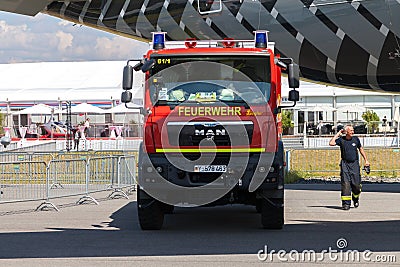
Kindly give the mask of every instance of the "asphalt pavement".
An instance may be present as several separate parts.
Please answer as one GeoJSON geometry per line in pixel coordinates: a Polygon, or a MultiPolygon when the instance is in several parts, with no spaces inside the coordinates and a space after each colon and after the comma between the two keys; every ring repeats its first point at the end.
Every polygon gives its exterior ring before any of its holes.
{"type": "Polygon", "coordinates": [[[174,214],[166,215],[163,229],[159,231],[143,231],[139,229],[135,198],[108,200],[99,195],[99,205],[91,204],[78,205],[72,204],[59,205],[60,211],[46,211],[36,212],[30,208],[33,203],[6,204],[0,205],[0,266],[14,267],[35,266],[184,266],[216,266],[293,265],[340,265],[369,264],[377,266],[400,265],[400,184],[370,184],[364,186],[360,201],[360,207],[344,211],[340,209],[340,193],[338,184],[297,184],[286,186],[285,197],[285,227],[281,230],[266,230],[261,228],[260,217],[253,207],[237,205],[208,208],[175,209],[174,214]]]}

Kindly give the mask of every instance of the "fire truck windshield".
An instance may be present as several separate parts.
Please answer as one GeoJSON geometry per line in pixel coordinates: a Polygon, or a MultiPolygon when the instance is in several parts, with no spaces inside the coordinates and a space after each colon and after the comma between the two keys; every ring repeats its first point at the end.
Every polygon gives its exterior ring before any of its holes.
{"type": "Polygon", "coordinates": [[[154,105],[175,105],[184,102],[223,102],[228,105],[243,105],[244,101],[247,104],[264,104],[269,101],[270,93],[270,75],[269,56],[230,55],[228,56],[211,55],[203,56],[189,56],[153,55],[152,57],[155,61],[155,65],[150,71],[149,86],[151,99],[154,105]]]}

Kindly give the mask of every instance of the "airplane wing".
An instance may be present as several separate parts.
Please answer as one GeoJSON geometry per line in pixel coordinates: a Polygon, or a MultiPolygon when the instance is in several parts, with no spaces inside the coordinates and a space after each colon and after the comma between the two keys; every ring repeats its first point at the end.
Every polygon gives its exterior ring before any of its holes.
{"type": "Polygon", "coordinates": [[[50,0],[4,0],[0,2],[0,10],[20,14],[33,16],[40,12],[41,11],[51,2],[53,1],[50,0]]]}
{"type": "MultiPolygon", "coordinates": [[[[40,12],[45,9],[46,6],[50,4],[54,0],[1,0],[0,3],[0,10],[13,13],[34,16],[40,12]]],[[[84,2],[87,0],[68,0],[70,1],[65,0],[57,1],[60,2],[84,2]]]]}
{"type": "Polygon", "coordinates": [[[79,24],[131,38],[141,40],[151,39],[151,31],[167,31],[169,40],[183,40],[189,37],[200,39],[219,39],[227,37],[238,39],[250,39],[255,29],[269,29],[270,39],[276,43],[276,49],[282,56],[291,58],[300,65],[302,77],[319,82],[369,90],[381,90],[391,92],[399,92],[400,76],[400,22],[399,17],[393,14],[400,14],[400,0],[357,0],[352,1],[336,0],[303,0],[299,1],[275,0],[155,0],[0,0],[0,10],[33,16],[40,12],[79,24]],[[356,30],[352,25],[359,25],[356,30]]]}

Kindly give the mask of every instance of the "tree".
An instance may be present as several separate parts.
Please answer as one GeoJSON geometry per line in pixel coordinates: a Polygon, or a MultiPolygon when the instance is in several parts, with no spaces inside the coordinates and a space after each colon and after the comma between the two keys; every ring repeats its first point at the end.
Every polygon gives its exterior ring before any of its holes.
{"type": "Polygon", "coordinates": [[[283,132],[284,134],[288,134],[289,129],[294,127],[294,122],[292,120],[292,112],[288,110],[283,110],[282,113],[282,126],[283,132]]]}
{"type": "Polygon", "coordinates": [[[373,133],[377,128],[379,124],[380,119],[378,115],[372,110],[367,110],[366,112],[362,114],[362,118],[367,122],[367,125],[368,133],[373,133]]]}

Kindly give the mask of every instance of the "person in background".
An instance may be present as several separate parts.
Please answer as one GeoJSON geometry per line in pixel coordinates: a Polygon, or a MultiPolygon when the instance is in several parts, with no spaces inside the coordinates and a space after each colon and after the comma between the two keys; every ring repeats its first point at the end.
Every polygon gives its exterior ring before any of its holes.
{"type": "Polygon", "coordinates": [[[387,119],[385,115],[382,120],[382,126],[384,126],[384,128],[387,124],[385,123],[387,123],[387,119]]]}
{"type": "Polygon", "coordinates": [[[342,210],[350,210],[351,201],[352,199],[355,208],[359,207],[359,198],[361,191],[361,179],[359,159],[357,148],[358,149],[365,162],[365,166],[369,169],[370,164],[358,137],[354,136],[354,128],[350,125],[348,125],[332,137],[329,143],[330,146],[339,146],[341,151],[340,173],[341,179],[341,190],[342,210]],[[345,137],[340,135],[345,134],[345,137]]]}
{"type": "Polygon", "coordinates": [[[74,132],[74,150],[75,148],[78,152],[79,148],[79,144],[81,136],[80,131],[77,127],[74,132]]]}
{"type": "Polygon", "coordinates": [[[84,124],[85,127],[84,132],[86,137],[90,136],[89,135],[90,122],[90,118],[86,118],[86,120],[84,124]]]}
{"type": "Polygon", "coordinates": [[[324,125],[322,121],[319,121],[319,123],[316,128],[318,132],[318,135],[321,136],[322,134],[322,128],[324,125]]]}
{"type": "Polygon", "coordinates": [[[110,133],[109,132],[109,128],[107,124],[104,129],[101,133],[100,136],[103,137],[109,137],[110,133]]]}

